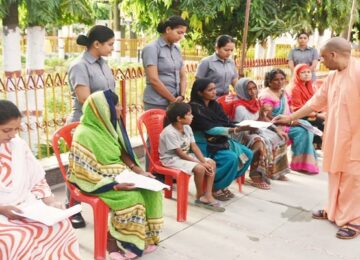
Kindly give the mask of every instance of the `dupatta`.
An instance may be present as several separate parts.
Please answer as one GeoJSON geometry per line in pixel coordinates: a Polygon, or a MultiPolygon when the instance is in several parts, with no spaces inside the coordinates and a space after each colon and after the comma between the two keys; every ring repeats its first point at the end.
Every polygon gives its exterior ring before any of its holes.
{"type": "Polygon", "coordinates": [[[76,184],[81,189],[87,192],[103,192],[112,188],[116,183],[114,180],[115,176],[119,174],[127,167],[121,159],[121,148],[125,151],[138,166],[139,164],[137,158],[133,152],[126,130],[122,121],[116,119],[115,105],[112,100],[110,90],[100,92],[96,92],[89,96],[83,106],[83,115],[81,118],[80,124],[77,128],[74,134],[71,150],[69,156],[69,167],[71,174],[68,181],[76,184]]]}

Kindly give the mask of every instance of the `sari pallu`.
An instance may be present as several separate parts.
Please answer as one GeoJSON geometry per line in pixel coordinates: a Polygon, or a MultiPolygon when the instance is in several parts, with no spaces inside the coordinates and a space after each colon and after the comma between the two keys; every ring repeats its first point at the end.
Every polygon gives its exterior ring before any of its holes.
{"type": "MultiPolygon", "coordinates": [[[[314,135],[305,129],[299,126],[293,126],[289,127],[286,127],[285,130],[287,132],[291,142],[292,157],[290,165],[290,169],[297,171],[310,173],[315,174],[319,172],[319,169],[317,165],[317,157],[313,145],[313,141],[314,135]]],[[[281,96],[279,101],[275,100],[270,96],[262,96],[261,99],[262,104],[271,104],[273,108],[272,111],[272,116],[274,117],[278,115],[285,114],[289,114],[290,110],[287,97],[285,93],[281,96]]],[[[302,123],[310,125],[306,120],[300,120],[302,123]]]]}
{"type": "Polygon", "coordinates": [[[138,161],[132,150],[125,128],[121,121],[114,119],[114,111],[111,107],[111,103],[105,91],[95,93],[90,96],[85,103],[83,109],[84,114],[74,134],[72,146],[69,157],[69,166],[70,172],[69,181],[75,184],[83,191],[100,198],[111,208],[111,216],[109,226],[109,231],[112,236],[120,242],[120,248],[129,250],[139,256],[141,256],[146,245],[156,244],[160,241],[159,234],[163,222],[162,213],[162,193],[139,189],[128,191],[117,191],[113,190],[113,186],[117,184],[113,179],[119,174],[128,167],[120,159],[122,150],[126,152],[137,165],[139,165],[138,161]]]}

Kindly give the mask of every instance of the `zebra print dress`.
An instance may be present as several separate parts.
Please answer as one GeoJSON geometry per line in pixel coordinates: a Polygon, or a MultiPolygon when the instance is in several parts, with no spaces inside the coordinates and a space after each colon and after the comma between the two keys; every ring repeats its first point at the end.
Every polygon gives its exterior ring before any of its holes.
{"type": "MultiPolygon", "coordinates": [[[[69,220],[62,221],[52,226],[48,226],[28,219],[20,220],[10,220],[6,217],[0,214],[0,259],[80,259],[79,248],[76,236],[69,220]]],[[[10,144],[0,144],[0,196],[6,196],[6,189],[13,190],[17,188],[14,183],[14,171],[12,171],[13,157],[10,144]]],[[[32,194],[38,198],[49,197],[52,193],[44,177],[32,187],[29,186],[25,191],[29,192],[29,197],[32,194]]],[[[0,206],[9,205],[0,203],[0,206]]],[[[19,163],[27,163],[25,162],[16,162],[19,163]]],[[[5,198],[0,198],[0,201],[5,198]]]]}

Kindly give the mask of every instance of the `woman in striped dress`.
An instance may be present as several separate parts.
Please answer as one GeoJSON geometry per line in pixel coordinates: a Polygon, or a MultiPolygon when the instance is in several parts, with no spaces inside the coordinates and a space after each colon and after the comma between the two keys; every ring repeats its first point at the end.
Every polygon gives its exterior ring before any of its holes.
{"type": "Polygon", "coordinates": [[[11,102],[4,100],[0,100],[0,259],[80,259],[79,248],[77,240],[70,223],[67,219],[52,226],[48,226],[16,215],[14,212],[21,212],[18,206],[32,199],[42,199],[45,204],[52,206],[56,205],[53,195],[45,179],[45,172],[33,155],[25,142],[16,135],[20,127],[21,115],[17,107],[11,102]]]}

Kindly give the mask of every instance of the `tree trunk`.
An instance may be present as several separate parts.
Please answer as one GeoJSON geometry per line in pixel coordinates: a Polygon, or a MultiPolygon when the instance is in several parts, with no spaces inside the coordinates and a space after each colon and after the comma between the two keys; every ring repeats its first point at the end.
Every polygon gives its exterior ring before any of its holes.
{"type": "Polygon", "coordinates": [[[37,74],[43,74],[44,67],[45,53],[44,49],[45,37],[45,29],[42,27],[38,26],[34,26],[32,27],[28,27],[27,30],[27,45],[26,62],[26,66],[28,74],[31,74],[33,71],[37,74]]]}
{"type": "Polygon", "coordinates": [[[113,13],[113,17],[114,21],[113,25],[115,37],[114,50],[112,54],[112,57],[118,62],[120,62],[120,56],[121,58],[120,50],[121,46],[120,41],[121,34],[120,29],[121,29],[120,20],[120,14],[119,5],[120,1],[119,0],[115,0],[113,4],[113,8],[112,9],[113,13]]]}
{"type": "Polygon", "coordinates": [[[3,19],[3,29],[2,33],[3,43],[3,66],[6,78],[7,78],[6,86],[7,88],[7,99],[18,105],[19,110],[22,111],[26,108],[25,99],[20,97],[15,90],[18,89],[20,82],[19,78],[21,77],[21,47],[20,43],[21,39],[20,31],[18,21],[18,13],[17,4],[11,4],[9,11],[8,16],[3,19]]]}
{"type": "Polygon", "coordinates": [[[40,141],[40,134],[39,130],[37,126],[43,119],[42,115],[44,110],[44,85],[43,81],[45,53],[44,49],[45,37],[45,28],[40,26],[33,26],[27,28],[27,46],[26,59],[27,79],[27,83],[28,91],[26,92],[27,98],[27,103],[28,119],[30,126],[31,124],[32,131],[30,131],[31,148],[34,153],[37,154],[38,148],[40,141]]]}
{"type": "Polygon", "coordinates": [[[266,58],[269,59],[275,58],[275,42],[272,37],[269,36],[267,42],[268,47],[267,50],[266,54],[266,58]]]}
{"type": "Polygon", "coordinates": [[[17,4],[13,3],[10,7],[8,16],[3,19],[3,37],[2,35],[3,41],[3,64],[6,77],[10,77],[14,75],[19,77],[21,73],[21,48],[20,44],[21,38],[18,19],[18,8],[17,4]]]}

